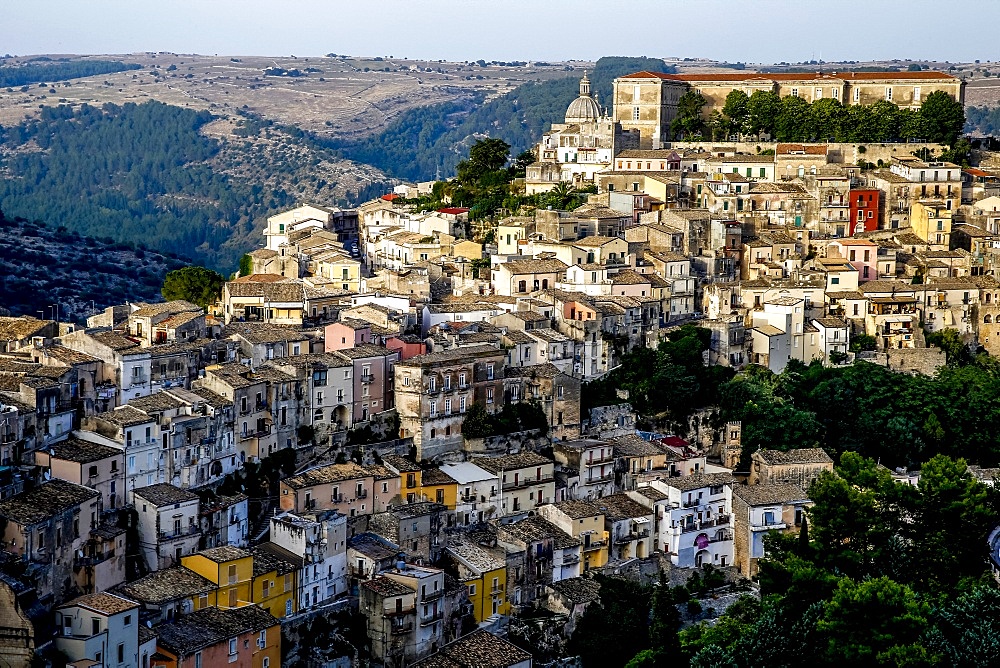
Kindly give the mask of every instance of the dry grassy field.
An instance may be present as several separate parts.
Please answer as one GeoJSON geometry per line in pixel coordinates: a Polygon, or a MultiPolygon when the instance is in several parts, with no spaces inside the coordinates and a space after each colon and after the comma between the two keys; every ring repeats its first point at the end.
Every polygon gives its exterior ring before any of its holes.
{"type": "MultiPolygon", "coordinates": [[[[568,76],[564,65],[511,67],[394,59],[275,57],[233,57],[153,53],[103,56],[93,58],[140,64],[142,69],[84,78],[44,86],[32,85],[26,93],[16,89],[0,89],[0,124],[14,124],[36,112],[40,105],[142,102],[150,99],[198,109],[208,109],[223,118],[238,109],[247,109],[275,122],[289,124],[324,135],[353,138],[379,131],[405,110],[456,99],[477,91],[489,96],[502,94],[527,81],[568,76]],[[303,72],[299,77],[265,75],[266,67],[303,72]]],[[[587,67],[590,63],[573,63],[577,67],[587,67]]],[[[16,64],[15,59],[1,64],[16,64]]]]}

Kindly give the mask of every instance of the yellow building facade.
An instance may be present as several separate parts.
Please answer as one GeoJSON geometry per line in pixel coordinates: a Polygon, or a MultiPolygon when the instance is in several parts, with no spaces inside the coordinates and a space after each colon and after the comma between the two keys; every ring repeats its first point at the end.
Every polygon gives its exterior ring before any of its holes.
{"type": "MultiPolygon", "coordinates": [[[[253,578],[253,558],[250,552],[230,546],[224,546],[201,551],[182,558],[182,565],[211,581],[218,586],[214,594],[214,604],[221,608],[234,608],[252,604],[251,586],[253,578]]],[[[207,607],[203,601],[199,607],[207,607]]]]}

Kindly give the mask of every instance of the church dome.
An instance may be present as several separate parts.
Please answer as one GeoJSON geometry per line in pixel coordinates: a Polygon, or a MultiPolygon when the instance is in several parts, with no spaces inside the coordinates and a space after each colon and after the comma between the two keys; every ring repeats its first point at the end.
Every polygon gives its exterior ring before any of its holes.
{"type": "Polygon", "coordinates": [[[585,72],[580,84],[580,95],[571,103],[567,109],[565,117],[565,123],[583,123],[594,122],[600,119],[601,113],[598,103],[592,97],[590,91],[590,82],[585,72]]]}

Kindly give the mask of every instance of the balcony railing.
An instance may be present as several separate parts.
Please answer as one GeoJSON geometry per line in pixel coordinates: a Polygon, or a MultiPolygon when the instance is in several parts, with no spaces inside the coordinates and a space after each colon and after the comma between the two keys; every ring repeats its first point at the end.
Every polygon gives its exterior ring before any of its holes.
{"type": "Polygon", "coordinates": [[[727,525],[730,523],[730,515],[721,515],[709,520],[703,520],[699,522],[695,522],[688,524],[684,524],[680,527],[682,532],[685,533],[702,530],[709,528],[727,525]]]}
{"type": "Polygon", "coordinates": [[[612,462],[614,459],[613,453],[610,453],[603,456],[599,456],[586,459],[586,465],[596,465],[608,463],[612,462]]]}
{"type": "Polygon", "coordinates": [[[163,531],[158,532],[158,538],[160,541],[169,540],[190,536],[200,533],[200,528],[196,525],[189,525],[178,530],[176,530],[167,532],[163,531]]]}
{"type": "Polygon", "coordinates": [[[437,611],[425,616],[422,616],[420,620],[420,626],[426,626],[430,624],[434,623],[443,619],[443,611],[439,610],[437,611]]]}
{"type": "Polygon", "coordinates": [[[540,478],[526,479],[520,479],[512,482],[508,481],[503,484],[508,489],[527,487],[532,485],[549,483],[554,481],[554,476],[548,475],[540,478]]]}
{"type": "Polygon", "coordinates": [[[580,562],[580,556],[577,554],[563,554],[562,565],[572,565],[580,562]]]}
{"type": "Polygon", "coordinates": [[[392,625],[391,630],[391,635],[403,635],[412,632],[413,628],[412,622],[409,622],[405,624],[396,625],[392,625]]]}

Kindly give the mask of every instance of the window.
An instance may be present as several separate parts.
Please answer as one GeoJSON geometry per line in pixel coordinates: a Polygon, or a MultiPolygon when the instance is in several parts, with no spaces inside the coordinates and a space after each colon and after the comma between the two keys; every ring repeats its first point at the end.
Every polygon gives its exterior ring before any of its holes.
{"type": "Polygon", "coordinates": [[[466,410],[466,397],[461,397],[460,400],[460,413],[464,413],[466,410]]]}
{"type": "Polygon", "coordinates": [[[798,88],[792,88],[791,91],[791,96],[794,97],[798,97],[799,95],[799,93],[798,88]]]}
{"type": "Polygon", "coordinates": [[[860,90],[859,88],[855,88],[853,92],[853,101],[857,103],[860,99],[860,90]]]}
{"type": "Polygon", "coordinates": [[[823,91],[822,88],[816,87],[814,93],[814,99],[817,100],[822,99],[823,95],[823,91]]]}
{"type": "Polygon", "coordinates": [[[431,392],[435,392],[436,390],[436,378],[432,376],[428,378],[428,391],[431,392]]]}
{"type": "Polygon", "coordinates": [[[129,626],[131,625],[132,617],[131,615],[127,615],[124,617],[123,624],[125,626],[129,626]]]}
{"type": "Polygon", "coordinates": [[[437,416],[437,405],[435,401],[431,401],[429,407],[430,415],[431,419],[437,416]]]}
{"type": "Polygon", "coordinates": [[[466,385],[466,375],[463,371],[459,375],[459,387],[463,389],[466,385]]]}
{"type": "Polygon", "coordinates": [[[831,89],[831,97],[834,99],[839,99],[839,89],[835,87],[831,89]]]}
{"type": "Polygon", "coordinates": [[[886,87],[885,92],[885,98],[888,102],[892,100],[892,92],[893,90],[891,86],[890,87],[886,87]]]}
{"type": "Polygon", "coordinates": [[[229,655],[234,657],[237,653],[237,638],[231,638],[229,641],[229,655]]]}
{"type": "Polygon", "coordinates": [[[101,631],[101,619],[94,617],[91,618],[92,622],[92,635],[98,635],[101,631]]]}
{"type": "Polygon", "coordinates": [[[633,111],[633,121],[637,121],[640,120],[640,107],[638,106],[634,106],[633,111]]]}
{"type": "Polygon", "coordinates": [[[262,648],[266,647],[267,644],[266,639],[266,629],[260,631],[259,642],[259,646],[262,648]]]}
{"type": "Polygon", "coordinates": [[[493,380],[494,378],[494,366],[492,363],[487,365],[487,379],[489,380],[493,380]]]}
{"type": "Polygon", "coordinates": [[[494,392],[493,388],[487,388],[486,397],[487,395],[487,404],[492,404],[494,401],[494,392]]]}
{"type": "Polygon", "coordinates": [[[197,652],[195,655],[195,663],[194,661],[195,668],[202,668],[202,656],[201,652],[197,652]]]}
{"type": "Polygon", "coordinates": [[[124,643],[119,643],[117,647],[117,660],[119,664],[124,663],[125,659],[125,647],[124,643]]]}
{"type": "Polygon", "coordinates": [[[452,403],[451,399],[446,399],[445,402],[445,415],[450,415],[451,413],[452,407],[452,403]]]}
{"type": "Polygon", "coordinates": [[[919,102],[921,98],[921,87],[919,86],[915,86],[914,88],[913,95],[913,99],[914,103],[919,102]]]}

